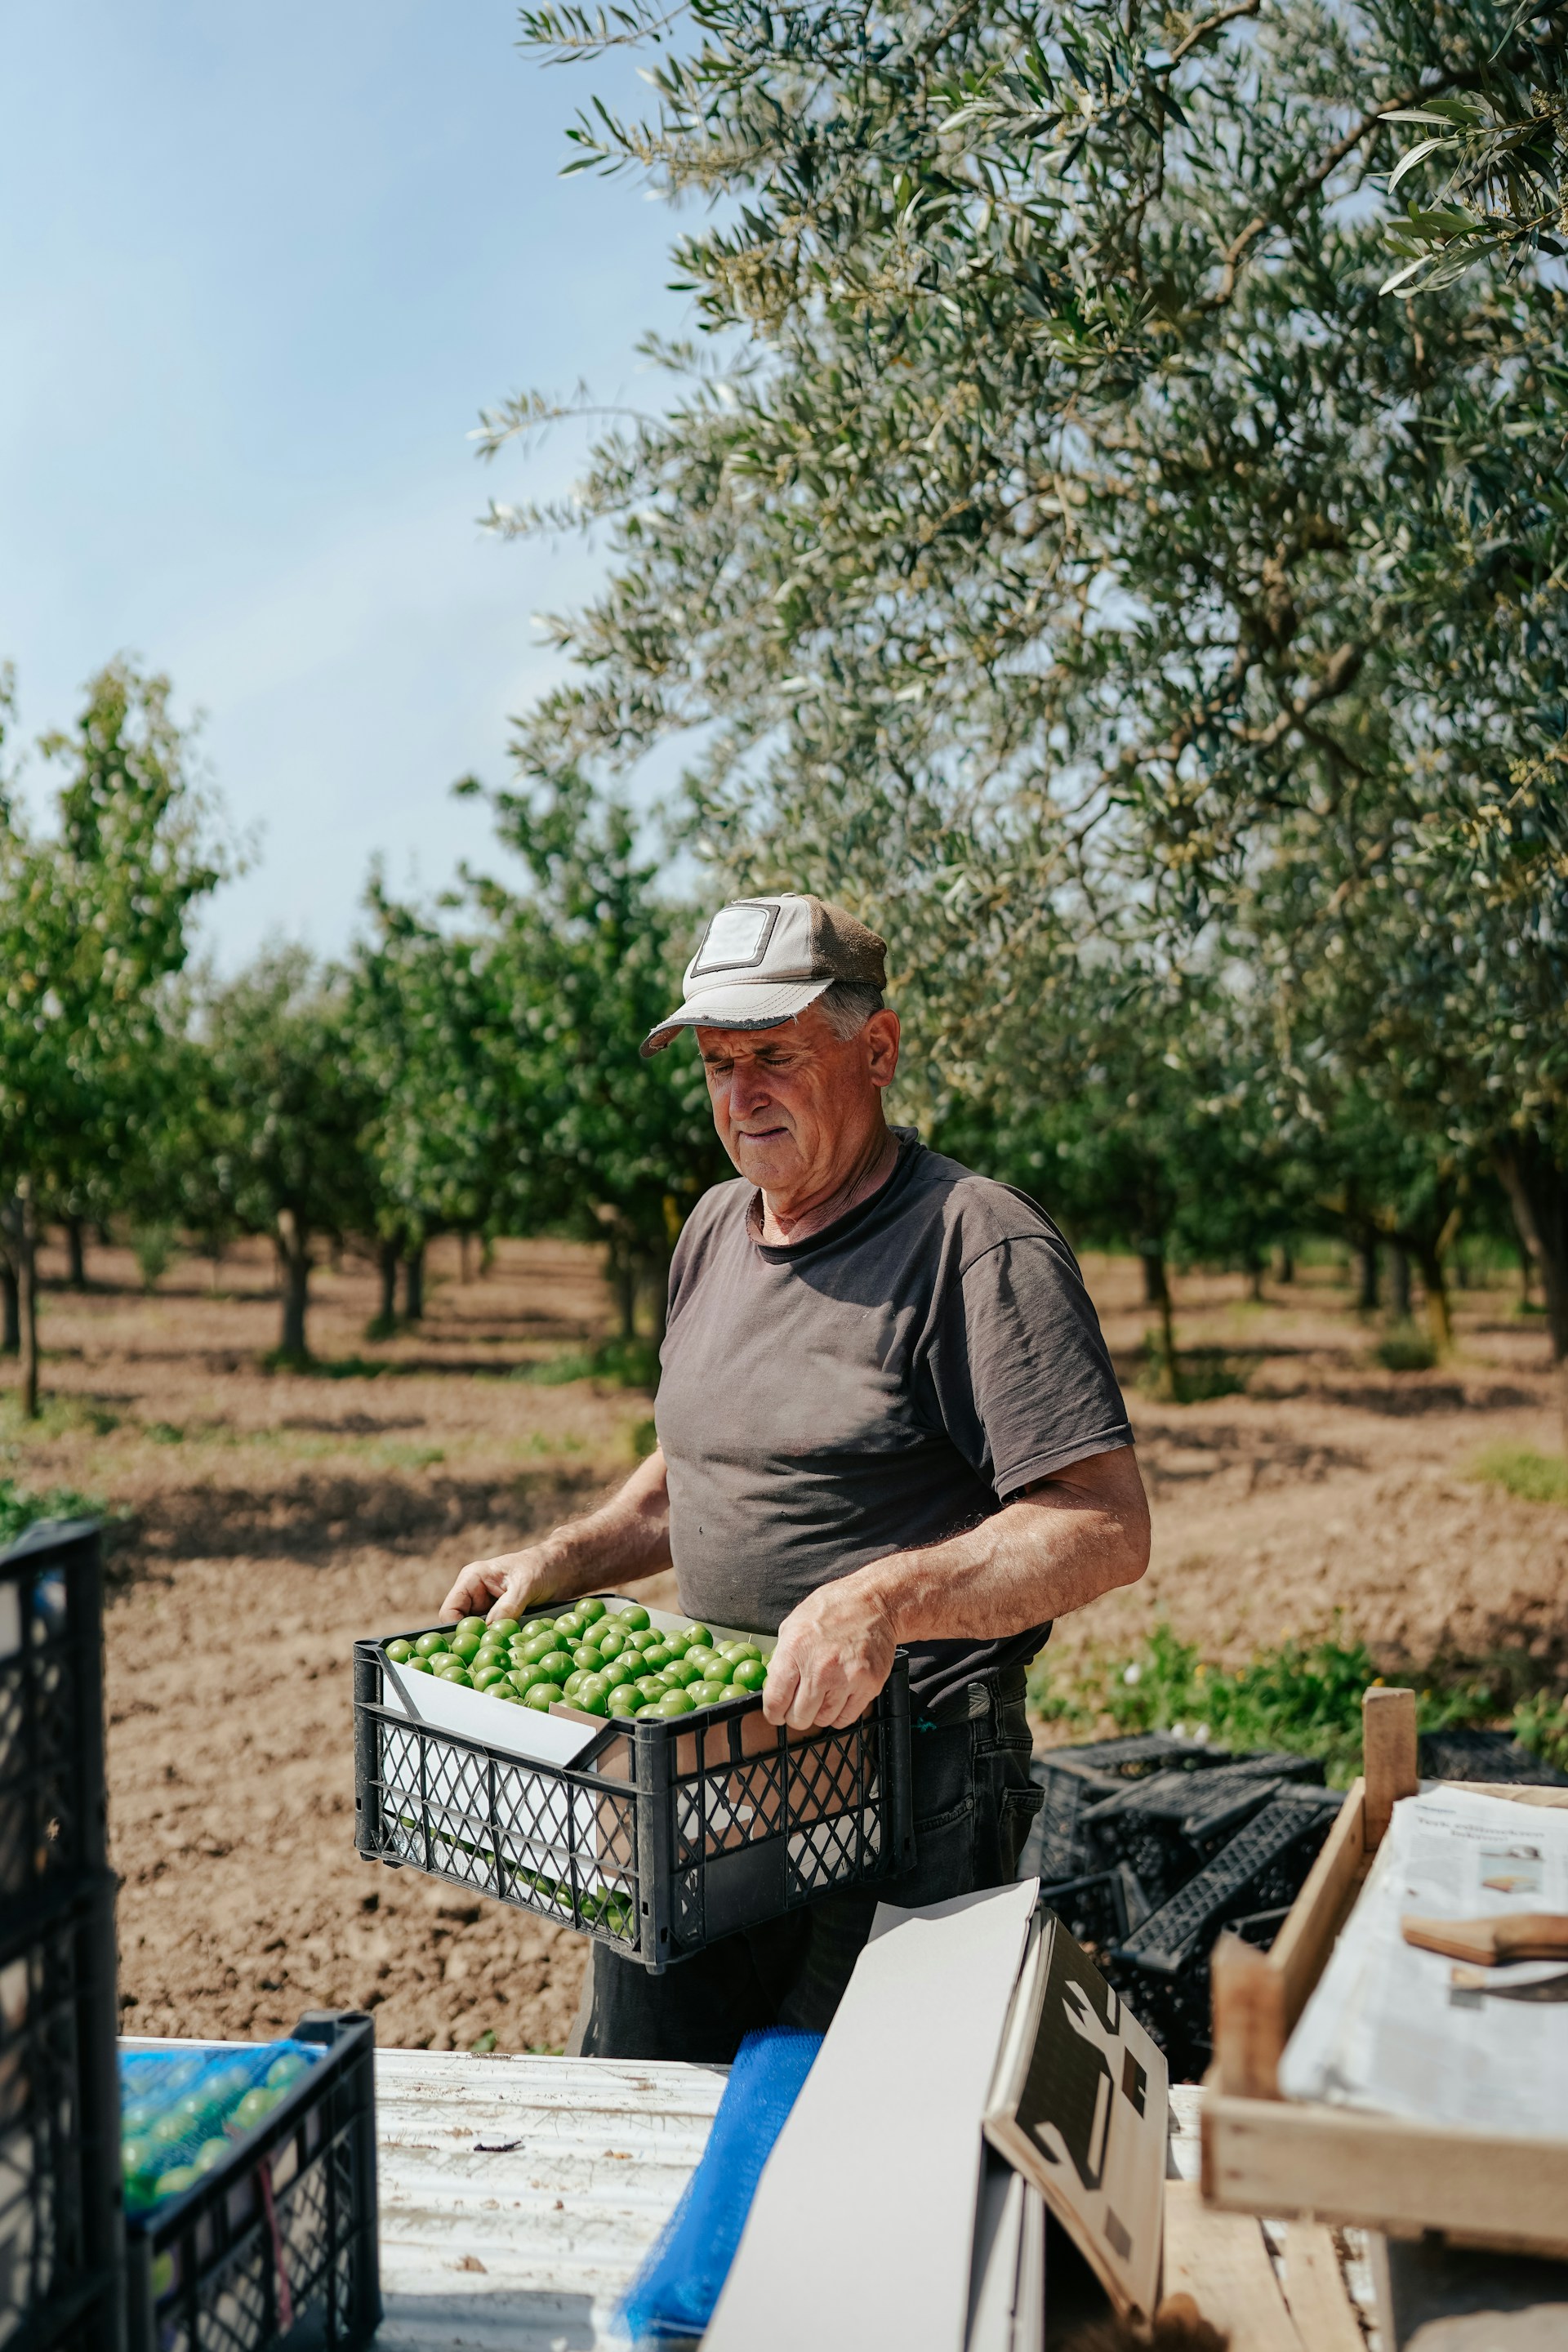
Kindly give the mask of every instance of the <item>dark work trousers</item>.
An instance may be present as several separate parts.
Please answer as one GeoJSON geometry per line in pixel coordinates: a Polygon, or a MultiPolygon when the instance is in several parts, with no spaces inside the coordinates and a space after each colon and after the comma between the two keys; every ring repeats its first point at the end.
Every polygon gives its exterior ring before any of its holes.
{"type": "Polygon", "coordinates": [[[658,1976],[597,1941],[592,1950],[591,2009],[580,2013],[582,2053],[613,2058],[729,2063],[746,2032],[777,2023],[822,2032],[829,2024],[868,1935],[879,1901],[910,1908],[1012,1881],[1028,1828],[1044,1798],[1029,1778],[1030,1736],[1026,1719],[1023,1670],[981,1675],[941,1703],[932,1718],[916,1717],[910,1735],[916,1864],[900,1877],[825,1897],[773,1921],[725,1937],[658,1976]]]}

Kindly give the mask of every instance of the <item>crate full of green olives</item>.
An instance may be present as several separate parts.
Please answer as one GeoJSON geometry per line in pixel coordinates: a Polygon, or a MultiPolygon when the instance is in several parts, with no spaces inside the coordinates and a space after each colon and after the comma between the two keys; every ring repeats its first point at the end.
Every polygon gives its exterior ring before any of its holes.
{"type": "Polygon", "coordinates": [[[376,2222],[374,2032],[371,2018],[358,2011],[310,2011],[287,2041],[261,2044],[126,2039],[119,2046],[129,2352],[270,2352],[282,2344],[331,2345],[351,2352],[370,2343],[381,2317],[376,2222]]]}
{"type": "Polygon", "coordinates": [[[768,1724],[761,1702],[773,1642],[733,1628],[694,1622],[615,1595],[597,1595],[517,1621],[469,1619],[355,1645],[356,1841],[363,1856],[422,1870],[561,1919],[660,1970],[723,1935],[781,1914],[830,1889],[892,1875],[914,1858],[909,1815],[908,1664],[900,1654],[884,1689],[858,1724],[798,1733],[768,1724]]]}

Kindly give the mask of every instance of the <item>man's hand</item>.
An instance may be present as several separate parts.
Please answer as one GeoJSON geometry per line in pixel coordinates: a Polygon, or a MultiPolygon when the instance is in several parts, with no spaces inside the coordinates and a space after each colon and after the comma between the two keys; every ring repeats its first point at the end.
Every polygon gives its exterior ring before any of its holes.
{"type": "Polygon", "coordinates": [[[798,1730],[847,1727],[859,1718],[883,1686],[892,1664],[896,1643],[892,1622],[879,1600],[856,1574],[819,1588],[783,1621],[763,1693],[763,1709],[768,1722],[798,1730]]]}
{"type": "Polygon", "coordinates": [[[551,1600],[556,1568],[542,1547],[534,1547],[468,1564],[463,1569],[441,1606],[441,1618],[454,1621],[469,1614],[485,1614],[493,1621],[510,1616],[521,1622],[538,1603],[551,1600]]]}

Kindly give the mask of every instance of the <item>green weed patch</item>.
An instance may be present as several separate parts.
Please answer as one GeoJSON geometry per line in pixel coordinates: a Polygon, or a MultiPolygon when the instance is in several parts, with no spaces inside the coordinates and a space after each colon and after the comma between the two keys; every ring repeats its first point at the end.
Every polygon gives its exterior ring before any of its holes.
{"type": "MultiPolygon", "coordinates": [[[[1163,1622],[1131,1658],[1095,1653],[1060,1672],[1053,1671],[1048,1649],[1029,1670],[1029,1704],[1044,1721],[1060,1724],[1080,1739],[1162,1729],[1237,1749],[1276,1748],[1321,1759],[1331,1784],[1346,1786],[1361,1767],[1361,1703],[1366,1687],[1388,1680],[1417,1686],[1417,1726],[1425,1731],[1495,1722],[1500,1712],[1499,1691],[1491,1678],[1444,1671],[1421,1686],[1413,1676],[1384,1676],[1363,1643],[1289,1641],[1234,1670],[1209,1665],[1163,1622]]],[[[1515,1716],[1518,1735],[1524,1738],[1522,1705],[1515,1716]]]]}
{"type": "Polygon", "coordinates": [[[639,1338],[631,1339],[616,1339],[604,1342],[592,1351],[568,1351],[519,1367],[512,1377],[545,1386],[556,1386],[590,1379],[612,1385],[652,1389],[658,1385],[659,1369],[658,1349],[652,1341],[639,1338]]]}
{"type": "Polygon", "coordinates": [[[1531,1503],[1568,1505],[1568,1456],[1544,1454],[1526,1444],[1499,1443],[1484,1450],[1476,1459],[1470,1474],[1476,1479],[1501,1486],[1510,1494],[1531,1503]]]}
{"type": "Polygon", "coordinates": [[[11,1544],[31,1526],[39,1521],[90,1518],[104,1519],[110,1516],[109,1507],[103,1501],[64,1487],[32,1492],[9,1479],[0,1479],[0,1548],[11,1544]]]}
{"type": "Polygon", "coordinates": [[[1400,1324],[1393,1327],[1378,1344],[1374,1351],[1377,1360],[1387,1370],[1396,1372],[1411,1372],[1432,1370],[1437,1361],[1436,1350],[1429,1336],[1414,1324],[1400,1324]]]}
{"type": "Polygon", "coordinates": [[[1145,1393],[1163,1402],[1182,1404],[1200,1402],[1246,1391],[1247,1376],[1221,1349],[1200,1349],[1178,1352],[1168,1363],[1161,1335],[1155,1330],[1145,1334],[1143,1367],[1137,1386],[1145,1393]]]}

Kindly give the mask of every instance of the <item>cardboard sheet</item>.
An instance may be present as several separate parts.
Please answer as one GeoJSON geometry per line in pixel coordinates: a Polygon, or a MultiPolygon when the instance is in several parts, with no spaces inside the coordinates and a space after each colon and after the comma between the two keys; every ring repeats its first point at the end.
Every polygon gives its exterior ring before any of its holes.
{"type": "Polygon", "coordinates": [[[994,2151],[987,2151],[975,2236],[966,2352],[1044,2352],[1046,2210],[1038,2191],[994,2151]]]}
{"type": "Polygon", "coordinates": [[[1031,1880],[909,1913],[879,1906],[874,1930],[806,2083],[763,2173],[736,2259],[704,2342],[709,2352],[861,2352],[884,2344],[906,2352],[964,2352],[983,2155],[981,2126],[1038,1888],[1031,1880]]]}
{"type": "Polygon", "coordinates": [[[1047,1911],[1034,1924],[985,2119],[986,2138],[1035,2184],[1121,2311],[1151,2315],[1158,2296],[1167,2139],[1167,2069],[1162,2052],[1055,1916],[1047,1911]]]}

